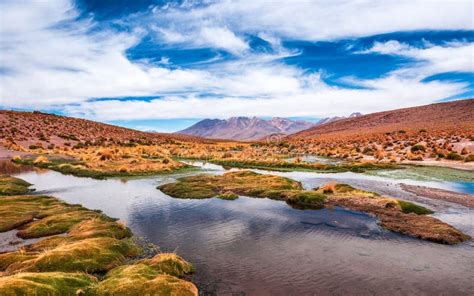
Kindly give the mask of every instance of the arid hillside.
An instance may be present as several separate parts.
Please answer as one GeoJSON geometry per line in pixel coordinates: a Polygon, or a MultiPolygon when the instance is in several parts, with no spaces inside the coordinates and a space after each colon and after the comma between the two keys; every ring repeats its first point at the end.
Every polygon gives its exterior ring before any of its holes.
{"type": "Polygon", "coordinates": [[[199,142],[204,140],[199,138],[189,136],[143,132],[88,120],[43,113],[41,112],[21,112],[0,110],[0,141],[6,144],[13,143],[24,147],[35,146],[41,146],[45,147],[52,146],[72,146],[84,144],[94,144],[99,145],[107,143],[123,144],[130,143],[160,143],[172,140],[195,141],[199,142]]]}
{"type": "Polygon", "coordinates": [[[389,111],[374,113],[357,117],[340,120],[321,125],[292,135],[288,138],[295,139],[312,139],[316,138],[320,140],[328,139],[333,140],[337,139],[342,140],[349,138],[369,137],[376,134],[398,132],[413,132],[426,131],[431,135],[435,133],[455,131],[470,132],[474,132],[474,99],[468,99],[450,102],[433,104],[424,106],[393,110],[389,111]]]}
{"type": "MultiPolygon", "coordinates": [[[[300,153],[308,153],[352,160],[370,160],[397,162],[421,161],[425,164],[446,165],[445,160],[470,162],[474,161],[474,99],[456,101],[375,113],[353,118],[345,119],[325,124],[297,133],[286,138],[285,141],[291,142],[300,153]]],[[[469,166],[472,170],[472,164],[463,166],[469,166]]]]}

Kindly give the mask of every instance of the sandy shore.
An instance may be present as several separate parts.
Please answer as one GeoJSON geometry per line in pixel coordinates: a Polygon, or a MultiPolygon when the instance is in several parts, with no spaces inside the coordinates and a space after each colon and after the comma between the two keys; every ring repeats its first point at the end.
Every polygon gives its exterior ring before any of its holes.
{"type": "Polygon", "coordinates": [[[401,188],[404,190],[417,195],[422,196],[433,199],[439,200],[446,201],[462,205],[470,208],[474,208],[474,195],[470,194],[466,194],[449,191],[446,190],[421,186],[410,185],[404,184],[400,184],[401,188]]]}

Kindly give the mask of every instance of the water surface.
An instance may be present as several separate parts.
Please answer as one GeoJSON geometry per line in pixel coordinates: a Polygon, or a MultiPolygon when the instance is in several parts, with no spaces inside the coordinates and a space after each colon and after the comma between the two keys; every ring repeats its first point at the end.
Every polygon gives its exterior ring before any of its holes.
{"type": "MultiPolygon", "coordinates": [[[[203,293],[225,295],[282,295],[375,294],[379,295],[426,294],[472,295],[473,288],[474,246],[469,243],[453,246],[446,246],[409,238],[381,229],[373,218],[365,214],[337,208],[318,210],[295,210],[280,201],[242,197],[232,202],[215,198],[202,200],[183,200],[169,197],[157,190],[156,186],[173,181],[182,174],[123,180],[118,179],[98,180],[63,175],[52,171],[29,171],[15,175],[33,184],[38,193],[56,196],[70,203],[79,203],[91,209],[100,209],[110,216],[120,218],[138,235],[143,236],[160,246],[163,251],[175,251],[196,265],[197,271],[193,278],[203,293]]],[[[337,174],[320,176],[285,173],[304,183],[305,187],[313,187],[330,179],[342,176],[337,174]]],[[[340,179],[353,180],[374,188],[383,187],[384,180],[365,180],[349,174],[340,179]]],[[[214,173],[222,173],[220,166],[207,166],[214,173]]]]}

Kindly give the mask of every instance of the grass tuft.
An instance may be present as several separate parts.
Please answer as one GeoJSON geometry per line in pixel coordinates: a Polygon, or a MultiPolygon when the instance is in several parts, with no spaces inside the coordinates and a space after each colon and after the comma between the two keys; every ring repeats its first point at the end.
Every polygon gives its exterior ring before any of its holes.
{"type": "Polygon", "coordinates": [[[402,212],[406,214],[410,213],[414,213],[418,215],[426,215],[433,214],[434,212],[426,208],[410,202],[406,201],[398,200],[398,204],[400,205],[402,212]]]}

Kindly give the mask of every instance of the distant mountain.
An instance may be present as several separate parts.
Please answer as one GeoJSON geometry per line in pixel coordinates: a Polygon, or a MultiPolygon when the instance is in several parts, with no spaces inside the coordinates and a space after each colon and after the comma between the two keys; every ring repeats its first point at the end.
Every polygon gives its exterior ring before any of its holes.
{"type": "Polygon", "coordinates": [[[348,118],[352,118],[360,116],[362,116],[363,115],[359,112],[354,112],[356,113],[352,113],[350,116],[346,117],[345,116],[337,117],[339,116],[333,117],[329,117],[322,119],[321,120],[317,122],[316,126],[317,126],[328,123],[344,119],[348,118]]]}
{"type": "Polygon", "coordinates": [[[197,123],[190,127],[178,132],[178,133],[183,134],[202,137],[206,138],[219,139],[244,140],[245,141],[258,140],[270,135],[275,134],[289,135],[315,126],[317,124],[299,120],[292,120],[276,117],[269,120],[260,119],[256,117],[233,117],[226,120],[224,119],[205,119],[197,123]]]}

